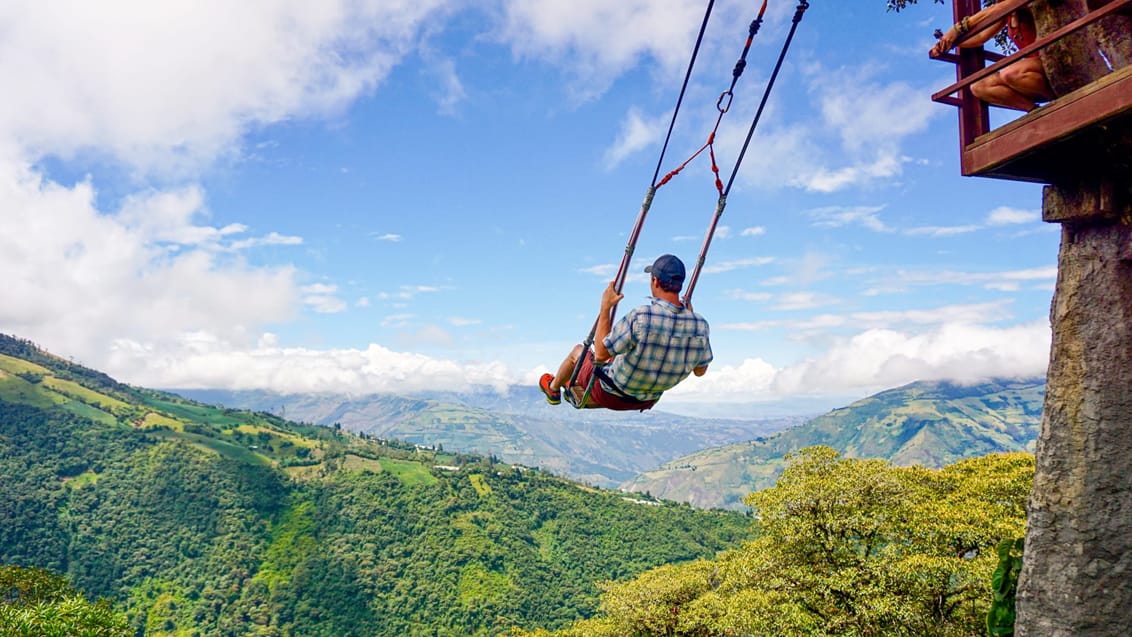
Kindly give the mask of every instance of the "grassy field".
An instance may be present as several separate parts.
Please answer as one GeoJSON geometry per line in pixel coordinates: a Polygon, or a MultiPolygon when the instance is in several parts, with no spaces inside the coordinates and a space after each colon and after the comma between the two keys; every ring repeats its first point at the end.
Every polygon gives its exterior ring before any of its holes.
{"type": "Polygon", "coordinates": [[[46,392],[35,385],[17,376],[4,372],[4,376],[0,376],[0,400],[43,408],[49,408],[64,402],[64,398],[60,396],[46,392]]]}
{"type": "Polygon", "coordinates": [[[0,354],[0,400],[44,408],[59,406],[75,414],[104,424],[113,425],[118,423],[117,416],[127,414],[136,410],[126,403],[91,390],[73,382],[57,378],[48,369],[32,363],[0,354]]]}
{"type": "Polygon", "coordinates": [[[165,427],[175,431],[184,431],[184,423],[164,415],[153,412],[149,412],[145,417],[141,424],[142,428],[165,427]]]}
{"type": "Polygon", "coordinates": [[[239,446],[217,439],[193,433],[161,430],[156,430],[155,434],[162,438],[185,441],[199,448],[217,453],[225,457],[250,463],[268,464],[269,460],[263,456],[243,447],[239,446]]]}
{"type": "Polygon", "coordinates": [[[231,413],[209,406],[184,404],[172,401],[163,400],[152,397],[146,397],[145,404],[180,420],[203,424],[219,426],[223,428],[234,429],[247,422],[248,416],[238,413],[231,413]]]}
{"type": "Polygon", "coordinates": [[[27,361],[2,354],[0,354],[0,369],[8,372],[12,374],[29,373],[47,375],[51,375],[51,371],[43,367],[27,361]]]}
{"type": "Polygon", "coordinates": [[[429,484],[435,483],[437,480],[425,466],[417,462],[405,461],[386,458],[379,461],[382,467],[386,470],[398,477],[401,482],[406,485],[429,484]]]}
{"type": "Polygon", "coordinates": [[[103,424],[114,425],[118,423],[118,418],[114,415],[96,407],[85,403],[74,400],[68,400],[60,405],[65,409],[80,416],[103,424]]]}
{"type": "Polygon", "coordinates": [[[471,474],[469,478],[473,487],[481,497],[485,497],[491,494],[491,488],[485,481],[483,476],[479,474],[471,474]]]}
{"type": "Polygon", "coordinates": [[[45,376],[40,384],[55,392],[72,399],[97,407],[102,410],[117,415],[131,413],[137,411],[135,407],[119,400],[88,389],[72,381],[60,379],[53,376],[45,376]]]}

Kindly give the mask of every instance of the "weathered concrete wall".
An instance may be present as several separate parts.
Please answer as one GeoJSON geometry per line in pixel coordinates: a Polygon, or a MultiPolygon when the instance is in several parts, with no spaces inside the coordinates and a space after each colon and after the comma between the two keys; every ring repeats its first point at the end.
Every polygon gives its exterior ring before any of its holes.
{"type": "Polygon", "coordinates": [[[1016,634],[1021,637],[1124,636],[1132,634],[1132,209],[1128,207],[1127,181],[1110,179],[1105,183],[1046,188],[1042,211],[1047,221],[1063,223],[1057,285],[1051,311],[1053,338],[1043,419],[1036,452],[1037,471],[1029,508],[1024,564],[1018,589],[1016,634]]]}

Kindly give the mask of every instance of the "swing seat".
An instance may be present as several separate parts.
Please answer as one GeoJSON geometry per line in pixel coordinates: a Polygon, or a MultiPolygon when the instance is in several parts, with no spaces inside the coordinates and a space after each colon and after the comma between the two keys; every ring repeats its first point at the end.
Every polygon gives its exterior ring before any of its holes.
{"type": "Polygon", "coordinates": [[[599,408],[599,406],[589,402],[592,385],[586,387],[581,396],[576,393],[573,388],[564,388],[563,396],[568,403],[576,409],[588,409],[599,408]]]}
{"type": "Polygon", "coordinates": [[[565,387],[563,393],[565,400],[577,409],[587,409],[600,408],[615,411],[643,411],[651,409],[658,400],[642,401],[608,388],[613,386],[612,380],[605,375],[600,366],[594,366],[592,352],[587,352],[578,376],[579,384],[565,387]],[[581,396],[576,392],[576,388],[582,388],[581,396]]]}

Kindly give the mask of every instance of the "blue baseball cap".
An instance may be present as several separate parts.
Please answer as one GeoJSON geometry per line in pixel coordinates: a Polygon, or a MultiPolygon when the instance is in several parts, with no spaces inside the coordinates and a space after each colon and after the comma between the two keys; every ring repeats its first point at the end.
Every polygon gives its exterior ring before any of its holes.
{"type": "Polygon", "coordinates": [[[686,276],[685,267],[681,260],[675,256],[670,254],[664,254],[657,258],[652,265],[645,267],[644,272],[648,273],[657,278],[660,282],[668,284],[678,284],[682,285],[686,276]]]}

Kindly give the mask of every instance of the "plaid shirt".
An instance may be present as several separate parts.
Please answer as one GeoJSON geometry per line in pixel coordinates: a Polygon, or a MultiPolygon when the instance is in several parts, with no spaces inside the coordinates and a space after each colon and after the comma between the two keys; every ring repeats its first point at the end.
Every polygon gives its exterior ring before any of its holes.
{"type": "Polygon", "coordinates": [[[714,359],[709,341],[709,327],[705,319],[700,315],[662,299],[653,298],[651,304],[636,307],[618,321],[602,342],[614,357],[603,370],[623,393],[641,400],[654,400],[686,378],[695,368],[706,365],[714,359]]]}

